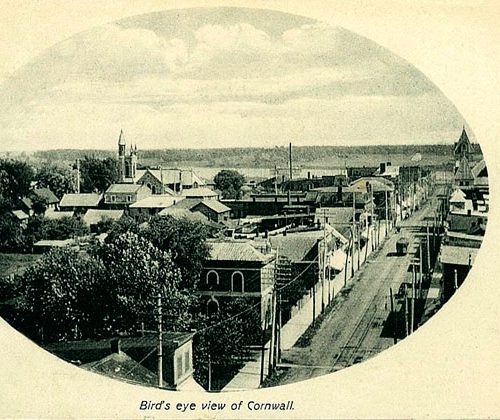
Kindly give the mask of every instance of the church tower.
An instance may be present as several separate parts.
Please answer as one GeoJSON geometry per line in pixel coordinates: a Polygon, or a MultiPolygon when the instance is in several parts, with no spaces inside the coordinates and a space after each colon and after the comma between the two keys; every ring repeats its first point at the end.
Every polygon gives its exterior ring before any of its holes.
{"type": "Polygon", "coordinates": [[[119,182],[122,183],[124,182],[126,170],[125,156],[126,154],[126,144],[123,132],[121,129],[118,142],[118,162],[119,182]]]}

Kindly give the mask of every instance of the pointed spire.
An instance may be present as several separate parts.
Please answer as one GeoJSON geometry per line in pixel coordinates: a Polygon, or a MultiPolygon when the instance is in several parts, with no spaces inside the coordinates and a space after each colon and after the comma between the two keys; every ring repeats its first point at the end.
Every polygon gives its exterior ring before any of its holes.
{"type": "Polygon", "coordinates": [[[119,138],[118,145],[122,145],[124,146],[126,144],[125,141],[123,130],[121,130],[120,133],[119,138]]]}

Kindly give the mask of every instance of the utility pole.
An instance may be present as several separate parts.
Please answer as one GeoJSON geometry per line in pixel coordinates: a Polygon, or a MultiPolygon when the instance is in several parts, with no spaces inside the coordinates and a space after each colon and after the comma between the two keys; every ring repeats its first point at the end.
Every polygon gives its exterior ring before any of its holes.
{"type": "Polygon", "coordinates": [[[81,179],[80,168],[80,160],[81,159],[77,158],[76,162],[77,168],[77,170],[76,191],[79,195],[80,193],[80,186],[81,182],[80,177],[81,179]]]}
{"type": "Polygon", "coordinates": [[[428,221],[427,224],[426,228],[427,244],[427,272],[429,281],[430,281],[431,273],[431,260],[430,241],[430,229],[428,221]]]}
{"type": "Polygon", "coordinates": [[[385,196],[385,237],[389,236],[388,235],[388,228],[389,224],[388,213],[388,193],[387,188],[386,186],[384,190],[385,196]]]}
{"type": "Polygon", "coordinates": [[[208,361],[208,390],[210,393],[211,389],[211,385],[212,381],[211,377],[212,373],[211,364],[211,355],[209,350],[208,361]]]}
{"type": "Polygon", "coordinates": [[[419,252],[420,267],[419,274],[419,293],[421,292],[423,277],[423,245],[422,241],[420,241],[419,252]]]}
{"type": "Polygon", "coordinates": [[[292,154],[292,144],[290,141],[289,146],[289,179],[288,198],[288,205],[291,205],[291,193],[293,174],[292,154]]]}
{"type": "Polygon", "coordinates": [[[408,309],[408,299],[407,286],[406,282],[404,287],[405,305],[405,336],[406,338],[409,334],[409,330],[408,309]]]}
{"type": "Polygon", "coordinates": [[[161,293],[158,293],[157,298],[158,322],[158,385],[161,389],[163,386],[163,359],[162,336],[162,300],[161,293]]]}
{"type": "Polygon", "coordinates": [[[324,291],[325,287],[326,267],[327,245],[326,224],[326,217],[325,220],[323,231],[323,251],[321,260],[322,260],[321,268],[322,296],[321,312],[323,313],[325,308],[325,295],[324,291]]]}
{"type": "Polygon", "coordinates": [[[410,334],[412,334],[414,329],[414,311],[415,301],[414,303],[415,297],[416,276],[416,273],[415,260],[412,265],[413,269],[412,282],[411,303],[411,317],[410,330],[410,334]]]}
{"type": "Polygon", "coordinates": [[[391,312],[392,318],[393,316],[394,323],[393,327],[394,329],[393,333],[394,337],[394,344],[398,343],[397,342],[397,313],[395,313],[394,308],[394,300],[392,288],[390,288],[390,296],[391,312]]]}

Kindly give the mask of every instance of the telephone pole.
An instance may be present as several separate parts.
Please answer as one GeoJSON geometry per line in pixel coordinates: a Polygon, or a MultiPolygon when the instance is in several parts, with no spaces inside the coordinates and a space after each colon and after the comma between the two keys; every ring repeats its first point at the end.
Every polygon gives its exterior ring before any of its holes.
{"type": "Polygon", "coordinates": [[[158,322],[158,385],[161,389],[163,386],[163,363],[162,328],[162,300],[161,293],[158,293],[157,298],[158,322]]]}

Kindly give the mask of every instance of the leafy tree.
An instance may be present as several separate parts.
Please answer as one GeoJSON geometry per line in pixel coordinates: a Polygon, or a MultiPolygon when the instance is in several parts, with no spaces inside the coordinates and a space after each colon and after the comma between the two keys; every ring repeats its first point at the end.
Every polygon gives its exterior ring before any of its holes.
{"type": "Polygon", "coordinates": [[[59,219],[48,219],[42,216],[37,216],[30,218],[25,235],[35,242],[42,239],[53,240],[61,239],[62,240],[80,236],[84,236],[89,234],[89,228],[82,220],[74,217],[66,216],[59,219]]]}
{"type": "Polygon", "coordinates": [[[25,237],[21,225],[15,216],[9,211],[0,209],[0,250],[6,252],[11,252],[24,251],[26,247],[25,237]]]}
{"type": "Polygon", "coordinates": [[[241,194],[241,188],[245,181],[245,177],[238,172],[234,170],[222,170],[214,177],[215,187],[222,192],[222,197],[226,199],[236,199],[240,198],[241,194]]]}
{"type": "Polygon", "coordinates": [[[155,216],[149,221],[148,226],[141,234],[150,240],[154,245],[163,250],[170,252],[175,263],[181,270],[182,277],[181,288],[191,290],[195,289],[198,282],[203,262],[209,257],[209,247],[206,241],[208,233],[204,224],[186,219],[179,219],[169,216],[155,216]]]}
{"type": "Polygon", "coordinates": [[[124,216],[119,219],[112,222],[108,230],[108,236],[105,242],[111,242],[117,237],[125,233],[131,232],[132,233],[138,234],[140,230],[139,226],[139,222],[135,219],[129,216],[124,216]]]}
{"type": "Polygon", "coordinates": [[[104,268],[101,262],[69,248],[62,248],[53,250],[46,254],[20,277],[17,302],[17,310],[12,316],[11,322],[19,329],[35,340],[48,342],[93,337],[102,327],[101,307],[102,303],[101,285],[106,283],[103,278],[104,268]]]}
{"type": "Polygon", "coordinates": [[[46,164],[37,169],[35,178],[39,187],[44,187],[48,188],[60,199],[64,194],[74,192],[76,189],[76,177],[73,171],[68,167],[57,164],[46,164]]]}
{"type": "Polygon", "coordinates": [[[32,202],[32,206],[33,210],[36,215],[43,215],[47,209],[48,208],[48,204],[47,199],[43,198],[45,197],[40,197],[36,195],[32,195],[32,197],[30,198],[32,202]]]}
{"type": "Polygon", "coordinates": [[[197,381],[206,388],[208,387],[208,367],[210,358],[212,370],[212,389],[218,388],[217,382],[227,382],[231,375],[235,373],[249,353],[248,346],[252,344],[259,344],[261,339],[261,330],[259,318],[260,307],[245,299],[238,299],[220,303],[221,307],[217,313],[210,316],[205,315],[201,310],[196,319],[196,328],[199,332],[195,336],[193,346],[193,359],[195,371],[194,375],[197,381]],[[230,321],[226,321],[229,317],[233,317],[230,321]]]}
{"type": "Polygon", "coordinates": [[[96,255],[102,262],[106,268],[105,300],[102,302],[105,322],[110,333],[136,333],[143,321],[148,328],[153,328],[156,324],[155,318],[157,298],[157,293],[161,294],[166,328],[173,330],[185,330],[190,323],[189,309],[191,302],[189,294],[181,291],[179,287],[181,278],[179,269],[175,266],[169,253],[160,250],[144,238],[129,232],[116,237],[112,242],[104,244],[97,249],[96,255]]]}
{"type": "Polygon", "coordinates": [[[81,177],[81,188],[82,192],[103,192],[113,183],[117,182],[119,177],[118,162],[116,159],[110,158],[99,159],[92,156],[85,156],[82,160],[80,165],[81,177]]]}
{"type": "Polygon", "coordinates": [[[29,191],[31,184],[31,182],[34,178],[34,169],[27,163],[22,161],[10,159],[0,159],[0,195],[14,203],[20,198],[26,195],[29,191]]]}

